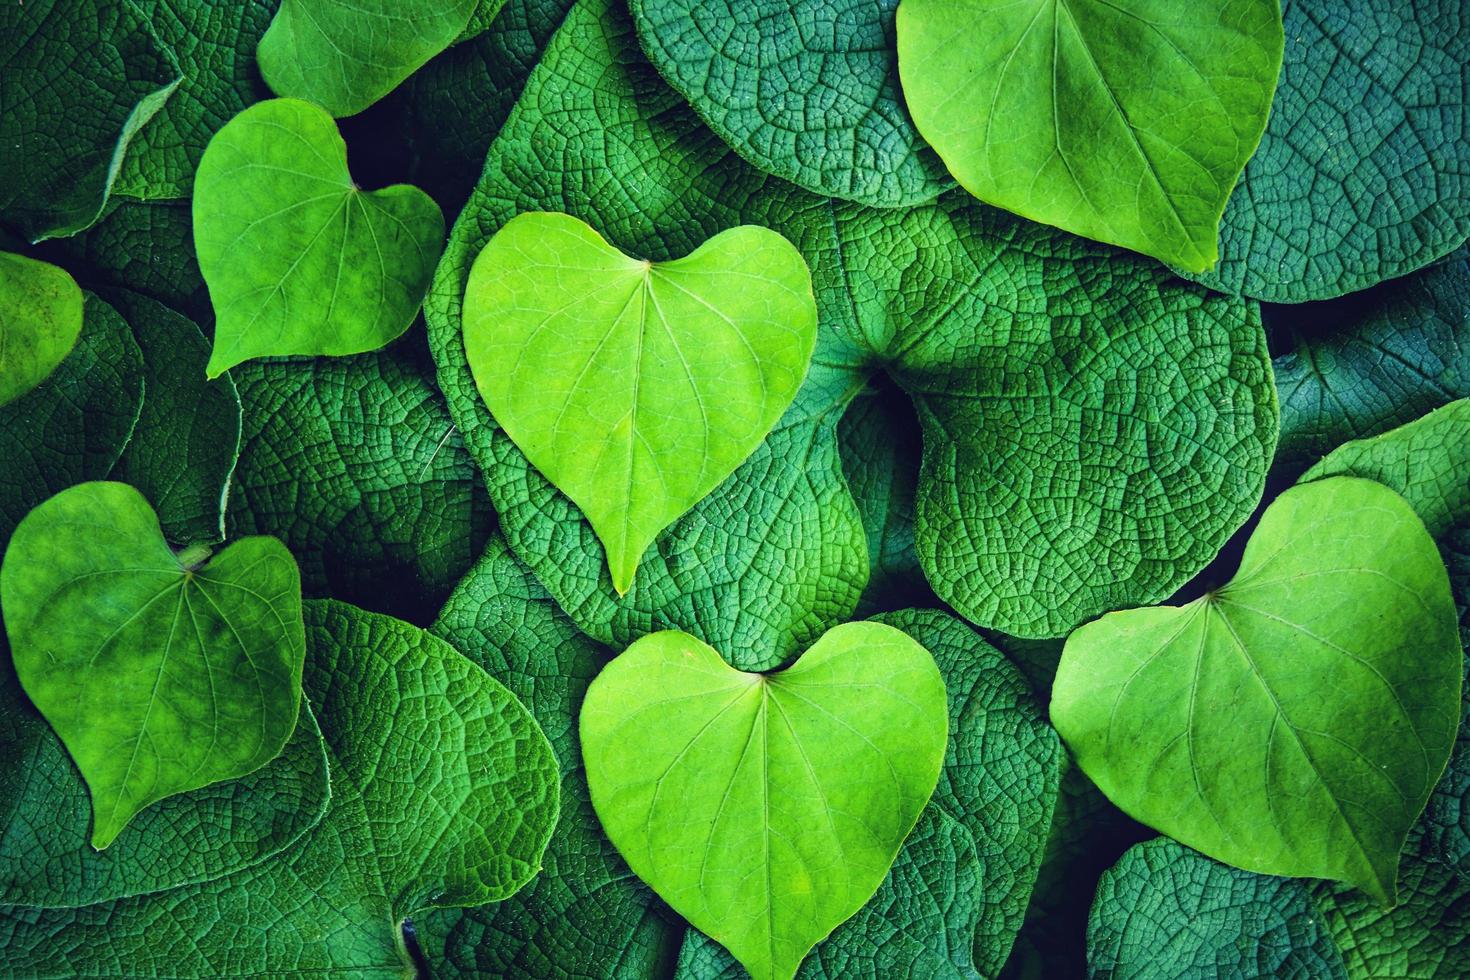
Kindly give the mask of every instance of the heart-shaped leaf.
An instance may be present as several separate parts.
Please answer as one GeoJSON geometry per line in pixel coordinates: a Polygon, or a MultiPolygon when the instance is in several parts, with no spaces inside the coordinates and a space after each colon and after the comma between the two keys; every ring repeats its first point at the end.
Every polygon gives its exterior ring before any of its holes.
{"type": "Polygon", "coordinates": [[[444,227],[440,208],[417,187],[396,185],[372,192],[361,191],[350,178],[345,145],[331,117],[319,107],[292,98],[258,103],[233,118],[210,141],[196,174],[193,201],[194,237],[200,270],[208,286],[216,316],[215,345],[206,373],[212,378],[242,361],[261,356],[301,354],[344,355],[379,348],[404,332],[415,318],[442,246],[444,227]]]}
{"type": "Polygon", "coordinates": [[[752,225],[729,229],[708,240],[684,258],[656,263],[624,255],[584,222],[565,214],[527,213],[508,221],[476,259],[465,289],[464,334],[466,356],[480,394],[501,426],[539,470],[583,511],[606,550],[614,588],[622,595],[631,585],[639,560],[658,534],[725,479],[755,450],[789,405],[806,374],[815,342],[817,314],[809,270],[799,251],[776,232],[752,225]]]}
{"type": "Polygon", "coordinates": [[[49,376],[71,351],[80,335],[83,319],[83,296],[75,280],[59,267],[17,254],[0,252],[0,406],[10,403],[33,389],[49,376]]]}
{"type": "Polygon", "coordinates": [[[961,184],[982,200],[1083,236],[1123,246],[1199,272],[1217,262],[1219,221],[1229,195],[1264,131],[1283,56],[1283,29],[1278,0],[1136,0],[1123,6],[1106,0],[903,0],[897,12],[897,50],[902,87],[915,124],[961,184]]]}
{"type": "Polygon", "coordinates": [[[1112,613],[1074,632],[1066,643],[1053,690],[1051,717],[1083,769],[1110,799],[1134,817],[1219,860],[1256,872],[1345,880],[1387,904],[1393,900],[1400,850],[1448,759],[1459,721],[1461,661],[1456,612],[1445,567],[1422,521],[1399,494],[1373,481],[1336,476],[1287,490],[1265,511],[1231,583],[1183,607],[1159,607],[1112,613]]]}
{"type": "Polygon", "coordinates": [[[680,631],[663,631],[640,639],[608,666],[590,686],[580,716],[580,734],[592,802],[604,829],[635,873],[690,922],[730,950],[756,980],[788,980],[808,951],[873,896],[935,787],[946,748],[948,723],[944,682],[929,651],[898,629],[869,621],[838,626],[819,639],[793,667],[767,676],[730,668],[713,648],[680,631]]]}
{"type": "Polygon", "coordinates": [[[105,848],[136,813],[159,799],[255,771],[279,754],[296,725],[305,645],[299,574],[291,554],[273,537],[239,539],[202,565],[169,549],[154,511],[135,489],[120,483],[98,482],[76,485],[39,505],[17,526],[0,569],[0,597],[17,674],[27,694],[67,747],[92,792],[94,847],[105,848]]]}

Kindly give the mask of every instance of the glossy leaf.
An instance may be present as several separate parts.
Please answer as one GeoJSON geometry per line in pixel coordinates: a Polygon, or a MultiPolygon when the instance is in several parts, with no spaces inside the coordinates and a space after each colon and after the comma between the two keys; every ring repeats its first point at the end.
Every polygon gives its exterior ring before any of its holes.
{"type": "Polygon", "coordinates": [[[461,37],[481,0],[418,0],[410,6],[393,0],[284,0],[260,43],[258,55],[261,74],[278,95],[315,102],[337,117],[354,115],[376,102],[431,58],[461,37]]]}
{"type": "Polygon", "coordinates": [[[0,941],[7,953],[0,974],[18,977],[56,976],[214,978],[224,976],[410,976],[416,971],[403,942],[403,919],[424,908],[483,904],[506,898],[535,874],[557,812],[556,763],[544,737],[524,707],[500,684],[442,641],[404,623],[333,602],[307,602],[305,608],[309,651],[303,683],[325,734],[333,793],[326,817],[285,857],[233,875],[147,897],[64,911],[0,909],[0,941]]]}
{"type": "Polygon", "coordinates": [[[1283,28],[1277,0],[1211,0],[1182,5],[1172,0],[1135,0],[1122,4],[1096,0],[902,0],[897,15],[898,59],[904,94],[919,130],[963,186],[982,200],[1092,239],[1116,244],[1199,272],[1216,263],[1219,219],[1237,179],[1261,138],[1282,62],[1283,28]]]}
{"type": "Polygon", "coordinates": [[[179,546],[195,543],[216,543],[224,539],[224,511],[240,448],[241,404],[233,379],[227,376],[207,380],[205,370],[211,347],[195,323],[152,299],[116,289],[107,296],[128,321],[143,354],[145,395],[137,426],[111,477],[134,486],[155,507],[166,539],[179,546]]]}
{"type": "Polygon", "coordinates": [[[1400,851],[1445,765],[1459,721],[1462,660],[1455,609],[1443,563],[1423,524],[1400,495],[1372,481],[1340,477],[1295,487],[1279,496],[1261,518],[1232,582],[1186,606],[1131,610],[1106,616],[1069,636],[1053,690],[1051,718],[1083,768],[1109,798],[1132,816],[1213,857],[1248,870],[1342,880],[1391,905],[1400,851]]]}
{"type": "Polygon", "coordinates": [[[876,891],[935,787],[946,744],[945,686],[929,652],[897,629],[873,623],[838,626],[813,645],[796,664],[774,675],[747,674],[730,668],[713,648],[675,630],[642,638],[607,667],[590,686],[580,714],[580,735],[594,807],[605,831],[635,872],[689,921],[730,950],[758,980],[791,978],[809,948],[859,909],[876,891]]]}
{"type": "Polygon", "coordinates": [[[1264,137],[1223,217],[1219,266],[1198,278],[1207,285],[1276,302],[1293,303],[1342,296],[1409,273],[1451,252],[1470,237],[1470,81],[1464,70],[1470,59],[1470,35],[1459,0],[1281,0],[1287,41],[1282,72],[1264,137]]]}
{"type": "Polygon", "coordinates": [[[83,320],[83,295],[74,279],[61,268],[17,254],[0,252],[0,408],[32,390],[50,375],[72,350],[81,332],[83,320]]]}
{"type": "Polygon", "coordinates": [[[0,95],[0,144],[6,151],[0,167],[0,224],[33,241],[73,234],[91,225],[101,215],[134,136],[162,107],[181,80],[177,64],[143,12],[129,0],[30,0],[0,6],[0,76],[6,80],[0,95]]]}
{"type": "Polygon", "coordinates": [[[278,755],[297,724],[303,651],[299,572],[288,551],[274,538],[247,538],[233,543],[205,563],[170,551],[153,510],[137,491],[120,483],[85,483],[61,492],[32,511],[15,530],[0,570],[0,595],[17,674],[28,696],[59,735],[88,784],[93,804],[92,845],[104,849],[140,810],[166,797],[251,773],[278,755]]]}
{"type": "Polygon", "coordinates": [[[809,272],[799,252],[779,235],[760,227],[731,228],[682,258],[657,263],[625,256],[583,222],[566,214],[532,213],[510,220],[486,245],[471,270],[465,294],[464,350],[478,389],[496,420],[537,469],[581,508],[606,548],[614,589],[627,593],[641,557],[657,535],[713,489],[750,455],[786,409],[806,374],[817,327],[809,272]]]}
{"type": "Polygon", "coordinates": [[[644,47],[655,66],[724,140],[755,166],[815,193],[877,206],[906,206],[933,200],[955,182],[918,133],[903,102],[893,41],[895,0],[874,3],[855,0],[745,0],[635,0],[630,5],[644,47]]]}
{"type": "Polygon", "coordinates": [[[248,359],[267,355],[356,353],[379,348],[405,331],[416,316],[441,246],[444,225],[437,205],[417,188],[401,184],[368,193],[358,189],[347,171],[346,146],[328,114],[302,101],[282,99],[255,104],[227,123],[210,142],[196,175],[193,202],[195,248],[216,316],[214,348],[207,370],[211,378],[248,359]]]}

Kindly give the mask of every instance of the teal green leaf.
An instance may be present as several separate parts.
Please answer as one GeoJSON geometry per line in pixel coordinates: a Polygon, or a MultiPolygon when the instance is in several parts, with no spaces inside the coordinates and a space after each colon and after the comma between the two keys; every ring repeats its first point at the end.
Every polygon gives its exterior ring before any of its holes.
{"type": "Polygon", "coordinates": [[[108,298],[129,322],[144,357],[145,397],[133,435],[112,473],[114,479],[134,486],[155,508],[166,539],[176,545],[220,542],[224,537],[224,509],[239,451],[242,409],[234,382],[227,376],[206,380],[205,367],[210,355],[210,344],[193,321],[142,295],[118,290],[108,292],[108,298]]]}
{"type": "Polygon", "coordinates": [[[1283,67],[1266,132],[1225,212],[1221,226],[1220,265],[1198,279],[1206,285],[1271,301],[1293,303],[1341,296],[1410,273],[1451,252],[1470,237],[1470,82],[1464,67],[1470,60],[1470,35],[1459,0],[1419,0],[1410,4],[1375,0],[1282,0],[1286,42],[1283,67]]]}
{"type": "Polygon", "coordinates": [[[1283,28],[1277,0],[1210,0],[1183,5],[1171,0],[1137,0],[1121,5],[1105,0],[904,0],[897,13],[897,51],[903,92],[918,129],[963,186],[984,201],[1095,240],[1109,242],[1200,272],[1218,261],[1218,224],[1232,190],[1261,138],[1282,64],[1283,28]]]}
{"type": "Polygon", "coordinates": [[[657,535],[713,489],[748,457],[786,410],[805,376],[815,340],[816,312],[809,271],[800,253],[777,233],[753,225],[726,230],[681,259],[655,262],[622,254],[582,221],[565,214],[527,213],[508,221],[482,250],[470,272],[464,300],[466,357],[477,387],[496,420],[534,465],[584,512],[607,551],[613,587],[626,594],[641,557],[657,535]]]}
{"type": "Polygon", "coordinates": [[[1405,862],[1398,906],[1390,910],[1343,886],[1261,876],[1219,864],[1172,841],[1161,839],[1134,847],[1101,881],[1088,934],[1089,975],[1101,979],[1171,980],[1186,976],[1310,977],[1316,980],[1406,978],[1417,980],[1455,980],[1470,971],[1470,886],[1433,864],[1410,859],[1405,862]]]}
{"type": "Polygon", "coordinates": [[[1107,609],[1166,598],[1208,562],[1258,501],[1275,438],[1276,408],[1258,308],[1188,288],[1156,266],[981,207],[962,192],[908,211],[863,209],[813,196],[750,168],[708,129],[640,56],[627,16],[605,0],[590,0],[571,11],[490,151],[484,175],[455,228],[425,309],[441,388],[487,481],[509,543],[579,624],[601,642],[623,646],[651,630],[674,627],[698,636],[749,669],[776,667],[851,611],[868,570],[865,542],[836,451],[837,420],[874,374],[884,371],[914,400],[924,439],[916,533],[920,563],[939,596],[974,621],[1010,632],[1052,637],[1107,609]],[[797,244],[812,270],[820,323],[812,367],[791,408],[752,458],[654,543],[627,598],[612,598],[603,550],[582,512],[537,473],[482,406],[465,358],[461,299],[473,259],[500,226],[528,209],[562,211],[590,221],[617,249],[657,260],[683,255],[726,228],[759,223],[797,244]],[[1059,537],[1041,529],[1065,525],[1076,531],[1059,537]]]}
{"type": "Polygon", "coordinates": [[[0,96],[0,145],[6,148],[5,162],[0,168],[0,224],[32,241],[73,234],[96,221],[108,199],[134,136],[159,110],[180,82],[179,68],[141,10],[130,0],[28,0],[0,7],[0,76],[6,80],[0,96]]]}
{"type": "Polygon", "coordinates": [[[491,539],[481,560],[452,593],[432,631],[464,651],[520,696],[546,733],[561,767],[561,813],[540,874],[515,896],[493,906],[428,914],[415,919],[422,945],[438,976],[472,978],[491,976],[531,980],[668,976],[685,927],[631,872],[601,830],[590,802],[577,739],[576,719],[587,687],[612,654],[582,634],[497,536],[491,539]]]}
{"type": "Polygon", "coordinates": [[[409,6],[395,0],[284,0],[261,41],[257,52],[261,74],[277,95],[306,100],[321,106],[336,117],[352,116],[373,104],[464,33],[481,0],[418,0],[409,6]]]}
{"type": "Polygon", "coordinates": [[[1294,487],[1277,498],[1262,516],[1231,583],[1186,605],[1114,612],[1069,636],[1053,690],[1051,718],[1088,776],[1125,812],[1188,845],[1245,870],[1342,880],[1391,905],[1400,851],[1447,762],[1459,720],[1462,655],[1448,578],[1434,543],[1404,498],[1372,480],[1338,477],[1294,487]]]}
{"type": "Polygon", "coordinates": [[[0,406],[0,549],[4,548],[17,524],[35,507],[54,494],[77,483],[105,478],[119,459],[139,417],[143,398],[144,370],[141,354],[126,321],[112,308],[93,294],[85,293],[82,333],[74,349],[39,387],[9,405],[0,406]]]}
{"type": "Polygon", "coordinates": [[[328,770],[322,736],[307,705],[296,728],[281,755],[251,775],[170,797],[141,812],[105,851],[94,850],[88,839],[92,814],[87,789],[60,740],[26,699],[12,669],[8,649],[0,639],[0,748],[7,763],[0,771],[0,904],[48,908],[84,906],[206,881],[276,858],[322,818],[329,798],[328,770]]]}
{"type": "Polygon", "coordinates": [[[875,622],[834,627],[794,664],[775,675],[750,674],[731,669],[713,648],[686,634],[668,630],[642,638],[603,670],[589,688],[580,713],[580,734],[592,800],[604,830],[635,873],[690,922],[726,947],[758,980],[791,978],[809,949],[870,900],[936,786],[948,736],[944,684],[930,653],[901,631],[875,622]]]}
{"type": "Polygon", "coordinates": [[[1315,980],[1347,980],[1348,974],[1329,927],[1313,899],[1310,886],[1299,880],[1259,875],[1225,866],[1164,837],[1131,848],[1102,878],[1096,894],[1087,934],[1088,976],[1104,980],[1191,977],[1309,977],[1315,980]]]}
{"type": "Polygon", "coordinates": [[[440,251],[444,223],[437,205],[416,187],[396,185],[372,192],[359,191],[348,173],[345,143],[326,112],[301,100],[279,99],[253,105],[226,124],[210,142],[196,176],[193,204],[195,249],[216,315],[214,350],[207,369],[211,377],[255,356],[298,354],[351,354],[379,348],[404,332],[415,318],[440,251]]]}
{"type": "Polygon", "coordinates": [[[916,130],[903,101],[894,44],[894,0],[866,3],[849,0],[760,0],[753,2],[686,0],[635,0],[630,4],[641,42],[652,63],[718,135],[751,164],[817,194],[878,206],[905,206],[929,202],[955,183],[916,130]]]}
{"type": "Polygon", "coordinates": [[[331,601],[304,603],[309,651],[303,681],[325,737],[332,781],[331,801],[324,819],[279,861],[268,861],[234,875],[152,896],[68,911],[0,910],[0,945],[7,951],[0,975],[29,978],[50,976],[214,978],[224,976],[412,976],[416,971],[404,948],[402,920],[423,908],[474,905],[505,899],[535,874],[557,813],[556,760],[534,720],[510,692],[446,643],[404,623],[331,601]]]}
{"type": "Polygon", "coordinates": [[[479,557],[494,520],[479,476],[429,374],[402,343],[387,350],[348,358],[307,362],[256,362],[232,370],[245,408],[241,458],[234,480],[227,524],[231,535],[271,534],[286,543],[300,564],[307,595],[337,597],[415,622],[430,622],[452,587],[479,557]]]}
{"type": "MultiPolygon", "coordinates": [[[[1462,399],[1438,409],[1420,419],[1373,438],[1346,443],[1304,474],[1303,481],[1345,475],[1377,480],[1404,496],[1435,538],[1450,573],[1451,586],[1459,609],[1461,644],[1470,649],[1470,400],[1462,399]]],[[[1430,797],[1422,827],[1428,854],[1440,858],[1470,881],[1470,687],[1462,688],[1462,719],[1448,770],[1430,797]]]]}
{"type": "Polygon", "coordinates": [[[255,49],[272,17],[277,0],[226,3],[215,0],[132,0],[147,18],[162,43],[178,62],[182,79],[166,103],[133,140],[114,188],[116,193],[135,199],[156,200],[188,199],[195,172],[210,137],[224,123],[248,105],[269,95],[256,72],[255,49]]]}
{"type": "Polygon", "coordinates": [[[74,279],[59,267],[14,253],[0,252],[0,408],[30,391],[49,376],[71,351],[80,335],[83,321],[83,296],[74,279]]]}
{"type": "Polygon", "coordinates": [[[175,555],[165,541],[155,513],[140,493],[124,484],[92,482],[66,489],[34,509],[15,529],[0,570],[0,595],[16,671],[28,696],[61,738],[87,783],[93,803],[92,845],[105,849],[137,813],[160,799],[253,772],[279,755],[297,722],[302,656],[299,573],[290,553],[274,538],[249,538],[234,542],[203,565],[199,554],[175,555]]]}
{"type": "MultiPolygon", "coordinates": [[[[907,610],[880,617],[879,621],[902,630],[931,651],[945,681],[951,734],[938,786],[880,889],[866,905],[815,947],[798,972],[802,978],[854,978],[995,976],[1005,962],[1031,896],[1058,793],[1063,757],[1060,743],[1022,677],[1004,658],[959,620],[937,611],[907,610]]],[[[735,979],[745,974],[723,948],[691,929],[680,956],[679,980],[735,979]]]]}
{"type": "Polygon", "coordinates": [[[921,435],[911,402],[889,381],[854,399],[839,424],[839,450],[846,479],[862,517],[870,566],[868,582],[857,611],[865,616],[907,607],[937,605],[920,566],[915,547],[915,507],[920,458],[921,435]]]}
{"type": "Polygon", "coordinates": [[[1285,352],[1274,360],[1281,407],[1281,441],[1275,466],[1293,477],[1345,441],[1377,435],[1457,398],[1470,397],[1470,249],[1464,249],[1445,262],[1352,296],[1271,311],[1273,324],[1284,337],[1285,352]]]}

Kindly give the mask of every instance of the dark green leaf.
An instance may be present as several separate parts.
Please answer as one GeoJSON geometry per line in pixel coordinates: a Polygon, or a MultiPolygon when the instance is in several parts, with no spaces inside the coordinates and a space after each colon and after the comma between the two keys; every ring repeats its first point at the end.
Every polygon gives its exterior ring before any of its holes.
{"type": "Polygon", "coordinates": [[[641,41],[654,65],[723,139],[755,166],[815,193],[877,206],[903,206],[931,201],[955,182],[914,128],[900,92],[894,33],[895,0],[756,0],[636,0],[630,3],[641,41]]]}
{"type": "Polygon", "coordinates": [[[0,5],[0,144],[6,151],[0,170],[0,222],[32,241],[68,235],[86,228],[100,216],[134,136],[158,111],[181,80],[177,64],[144,15],[131,0],[29,0],[0,5]]]}

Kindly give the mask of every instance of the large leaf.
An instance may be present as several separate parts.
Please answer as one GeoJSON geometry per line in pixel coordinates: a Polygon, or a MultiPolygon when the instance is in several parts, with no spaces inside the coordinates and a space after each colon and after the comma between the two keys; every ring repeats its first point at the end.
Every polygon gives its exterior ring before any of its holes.
{"type": "Polygon", "coordinates": [[[195,247],[216,315],[214,349],[207,369],[211,378],[252,357],[294,354],[348,354],[377,349],[404,332],[414,320],[438,255],[443,234],[442,214],[432,200],[414,186],[396,185],[372,192],[359,191],[348,173],[346,147],[330,116],[318,107],[297,100],[281,99],[256,104],[233,118],[212,138],[197,172],[193,200],[195,247]]]}
{"type": "Polygon", "coordinates": [[[139,811],[160,799],[253,772],[279,754],[297,723],[303,650],[299,572],[289,552],[274,538],[247,538],[233,543],[204,564],[200,555],[175,555],[165,541],[155,513],[137,491],[123,484],[92,482],[65,490],[34,509],[17,527],[0,568],[0,595],[16,671],[28,696],[59,735],[89,786],[93,807],[92,843],[104,849],[139,811]]]}
{"type": "Polygon", "coordinates": [[[1470,886],[1436,865],[1406,860],[1399,906],[1389,910],[1342,886],[1261,876],[1219,864],[1172,841],[1161,839],[1133,847],[1100,883],[1088,933],[1089,975],[1104,980],[1127,977],[1142,980],[1170,980],[1186,976],[1310,977],[1314,980],[1409,978],[1416,980],[1456,980],[1470,971],[1470,886]]]}
{"type": "Polygon", "coordinates": [[[1261,137],[1282,61],[1283,31],[1277,0],[1129,0],[1123,4],[1101,0],[903,0],[897,15],[898,62],[905,96],[919,130],[963,186],[982,199],[1024,216],[1200,271],[1217,262],[1219,220],[1237,180],[1261,137]]]}
{"type": "Polygon", "coordinates": [[[0,144],[6,151],[0,170],[0,224],[31,240],[68,235],[88,227],[99,217],[116,180],[132,138],[158,111],[180,80],[179,69],[141,10],[130,0],[29,0],[0,6],[0,76],[6,80],[0,91],[0,144]]]}
{"type": "Polygon", "coordinates": [[[74,279],[61,268],[17,254],[0,251],[0,408],[31,391],[51,374],[72,350],[81,332],[83,320],[83,296],[74,279]]]}
{"type": "Polygon", "coordinates": [[[1439,265],[1348,297],[1271,311],[1271,324],[1283,337],[1284,352],[1275,359],[1275,374],[1281,402],[1281,441],[1275,466],[1291,478],[1345,441],[1375,435],[1410,421],[1453,399],[1470,397],[1470,249],[1464,249],[1439,265]]]}
{"type": "Polygon", "coordinates": [[[259,45],[258,57],[262,76],[277,94],[312,101],[338,117],[354,115],[371,105],[463,34],[482,0],[419,0],[407,5],[395,0],[284,0],[259,45]]]}
{"type": "Polygon", "coordinates": [[[752,164],[818,194],[879,206],[905,206],[930,201],[954,184],[941,162],[916,131],[903,102],[893,41],[895,0],[862,3],[857,0],[712,0],[634,0],[631,6],[643,46],[656,67],[723,139],[752,164]]]}
{"type": "Polygon", "coordinates": [[[0,749],[6,762],[0,769],[0,905],[43,907],[78,907],[209,880],[273,859],[321,819],[329,797],[327,762],[321,734],[308,707],[303,709],[297,728],[280,756],[248,776],[168,798],[141,812],[103,852],[89,842],[91,807],[86,786],[54,731],[26,700],[11,667],[9,652],[0,638],[0,749]]]}
{"type": "Polygon", "coordinates": [[[603,642],[625,644],[653,629],[675,627],[699,636],[749,669],[774,667],[851,612],[868,565],[834,445],[837,419],[873,373],[885,369],[915,401],[926,444],[919,491],[919,559],[939,595],[976,622],[1034,635],[1057,635],[1103,610],[1169,595],[1208,561],[1258,500],[1275,434],[1275,407],[1261,326],[1253,305],[1202,295],[1149,264],[983,208],[961,193],[912,211],[867,210],[815,197],[751,169],[710,132],[640,57],[627,17],[605,0],[588,0],[570,13],[488,156],[486,171],[451,238],[426,309],[441,388],[487,479],[510,543],[584,629],[603,642]],[[461,299],[473,258],[501,225],[525,210],[560,210],[588,220],[618,249],[657,260],[683,255],[725,228],[754,223],[773,228],[799,247],[813,272],[820,325],[812,369],[793,406],[752,458],[657,540],[626,599],[612,598],[603,550],[584,515],[529,465],[480,402],[463,352],[461,299]],[[1065,523],[1075,534],[1046,533],[1065,523]]]}
{"type": "MultiPolygon", "coordinates": [[[[1331,453],[1303,476],[1304,481],[1343,474],[1377,480],[1393,488],[1407,499],[1433,535],[1450,572],[1451,585],[1460,613],[1462,646],[1470,647],[1470,400],[1462,399],[1439,409],[1422,418],[1377,437],[1348,443],[1331,453]]],[[[1470,688],[1462,689],[1462,719],[1448,770],[1434,790],[1421,823],[1427,853],[1445,861],[1470,882],[1470,688]]]]}
{"type": "Polygon", "coordinates": [[[1114,612],[1069,636],[1052,694],[1052,720],[1088,775],[1122,810],[1182,842],[1246,870],[1330,878],[1353,884],[1383,903],[1392,903],[1400,849],[1446,764],[1458,725],[1462,660],[1455,609],[1443,563],[1422,522],[1399,494],[1368,480],[1339,477],[1288,489],[1264,512],[1231,583],[1187,605],[1114,612]]]}
{"type": "Polygon", "coordinates": [[[233,380],[228,376],[207,380],[205,370],[211,347],[195,323],[160,303],[135,293],[113,290],[106,295],[127,320],[143,354],[145,395],[139,419],[129,442],[112,475],[116,479],[136,487],[155,507],[166,538],[176,545],[219,542],[224,536],[224,507],[239,454],[242,406],[233,380]]]}
{"type": "Polygon", "coordinates": [[[16,525],[33,508],[55,493],[82,481],[105,479],[119,458],[137,422],[143,399],[143,367],[141,355],[127,324],[116,311],[94,295],[85,293],[83,329],[75,348],[44,383],[15,402],[0,408],[0,548],[4,547],[16,525]]]}
{"type": "Polygon", "coordinates": [[[713,648],[686,634],[668,630],[642,638],[604,669],[589,688],[580,713],[580,737],[593,804],[605,831],[636,874],[691,923],[726,947],[759,980],[791,978],[812,946],[862,907],[876,891],[936,786],[947,738],[945,686],[930,653],[904,633],[884,624],[840,625],[823,636],[793,666],[773,675],[750,674],[731,669],[713,648]]]}
{"type": "Polygon", "coordinates": [[[576,218],[561,213],[522,214],[504,225],[476,259],[466,287],[464,340],[467,361],[487,407],[529,460],[585,513],[607,551],[613,586],[621,594],[629,590],[639,561],[653,540],[748,458],[790,404],[807,371],[815,338],[816,314],[809,271],[799,252],[781,236],[758,226],[729,229],[680,259],[656,263],[624,255],[576,218]]]}
{"type": "Polygon", "coordinates": [[[456,580],[477,560],[494,520],[479,477],[441,400],[412,351],[399,343],[383,352],[330,361],[251,363],[234,369],[245,411],[241,461],[235,477],[228,523],[231,534],[265,533],[280,537],[298,558],[307,595],[336,597],[419,623],[431,620],[456,580]]]}
{"type": "Polygon", "coordinates": [[[1339,296],[1412,272],[1455,249],[1470,236],[1470,39],[1459,0],[1282,0],[1287,42],[1282,73],[1265,135],[1222,219],[1219,266],[1199,279],[1210,285],[1272,301],[1293,303],[1339,296]]]}
{"type": "Polygon", "coordinates": [[[118,194],[141,199],[186,199],[191,192],[194,174],[210,137],[222,125],[249,104],[268,96],[255,68],[255,48],[270,21],[279,0],[249,0],[245,2],[221,2],[217,0],[132,0],[146,16],[161,42],[178,62],[181,80],[167,102],[133,140],[114,189],[118,194]]]}
{"type": "Polygon", "coordinates": [[[0,945],[7,951],[0,974],[22,978],[50,976],[214,978],[224,976],[412,976],[400,926],[405,916],[424,908],[483,904],[509,897],[535,873],[557,814],[556,760],[534,720],[507,689],[442,641],[395,620],[331,602],[308,602],[306,608],[309,655],[303,681],[326,738],[333,793],[327,814],[286,856],[234,875],[152,896],[67,911],[0,910],[0,945]]]}
{"type": "MultiPolygon", "coordinates": [[[[873,899],[814,948],[798,972],[802,978],[852,978],[996,976],[1006,960],[1036,882],[1064,759],[1058,740],[1019,673],[967,626],[944,612],[908,609],[878,619],[905,632],[932,652],[945,681],[951,735],[937,789],[873,899]]],[[[679,959],[679,980],[735,980],[745,974],[735,961],[713,941],[691,929],[679,959]]]]}

